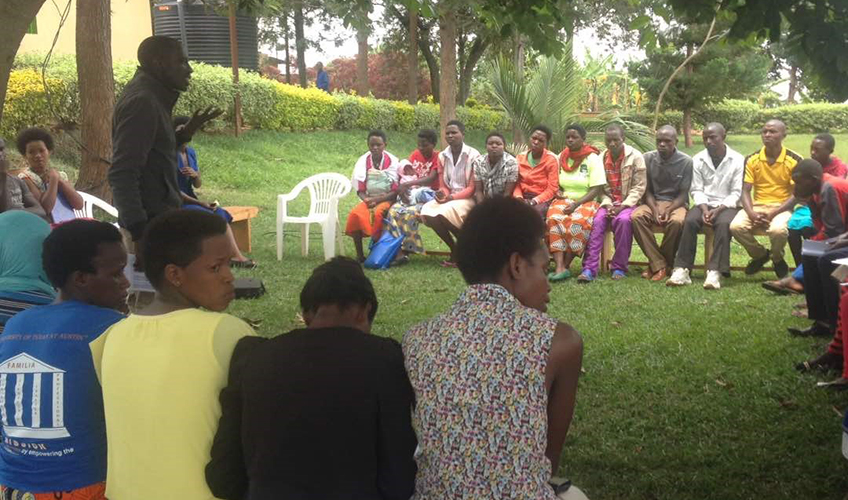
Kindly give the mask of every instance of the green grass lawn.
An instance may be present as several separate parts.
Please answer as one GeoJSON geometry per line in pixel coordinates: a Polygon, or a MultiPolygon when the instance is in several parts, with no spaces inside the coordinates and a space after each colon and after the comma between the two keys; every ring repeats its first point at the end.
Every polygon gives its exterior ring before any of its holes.
{"type": "MultiPolygon", "coordinates": [[[[823,352],[826,340],[791,338],[785,328],[808,324],[789,315],[798,298],[774,297],[758,285],[772,274],[747,277],[738,271],[717,293],[702,290],[703,271],[695,271],[696,284],[685,289],[671,289],[639,279],[636,267],[625,282],[613,282],[605,277],[586,287],[572,281],[554,285],[549,313],[575,326],[585,337],[584,375],[581,380],[576,415],[563,454],[560,473],[571,478],[593,499],[842,499],[848,491],[848,462],[840,454],[841,415],[848,403],[848,394],[816,389],[813,383],[836,375],[798,375],[792,365],[823,352]]],[[[288,134],[253,131],[238,139],[223,135],[201,135],[195,142],[204,179],[201,197],[228,205],[255,205],[262,209],[254,224],[252,256],[261,267],[239,274],[263,279],[269,294],[255,300],[234,302],[229,312],[244,318],[263,321],[258,333],[271,337],[297,327],[299,292],[311,269],[323,260],[318,226],[314,227],[309,255],[301,258],[299,233],[293,229],[286,234],[286,251],[282,262],[276,261],[274,235],[276,194],[288,192],[297,182],[314,173],[333,171],[349,175],[356,158],[366,151],[365,131],[288,134]]],[[[369,273],[381,302],[374,329],[377,334],[399,339],[410,326],[448,308],[464,286],[458,271],[439,268],[437,257],[417,257],[406,267],[369,273]]],[[[387,150],[403,158],[416,146],[414,134],[391,133],[387,150]]],[[[759,148],[759,136],[732,136],[727,142],[746,155],[759,148]]],[[[788,146],[807,157],[811,135],[789,136],[788,146]]],[[[837,154],[848,159],[848,135],[837,136],[837,154]]],[[[482,151],[484,133],[469,133],[466,141],[482,151]]],[[[353,193],[341,202],[342,221],[357,200],[353,193]]],[[[748,260],[740,246],[734,242],[734,264],[743,265],[748,260]]],[[[426,247],[441,248],[433,233],[424,232],[426,247]]],[[[305,212],[308,200],[303,196],[295,207],[305,212]]],[[[354,252],[349,238],[344,245],[348,256],[354,252]]],[[[635,243],[633,259],[643,260],[635,243]]]]}

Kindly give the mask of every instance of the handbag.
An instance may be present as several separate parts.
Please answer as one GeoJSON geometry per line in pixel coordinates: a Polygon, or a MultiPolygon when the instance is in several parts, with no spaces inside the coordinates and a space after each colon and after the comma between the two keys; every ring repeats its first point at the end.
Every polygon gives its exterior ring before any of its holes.
{"type": "Polygon", "coordinates": [[[372,269],[387,269],[391,264],[400,250],[404,238],[403,236],[393,237],[389,231],[384,231],[378,242],[372,242],[369,255],[363,265],[367,268],[372,269]]]}

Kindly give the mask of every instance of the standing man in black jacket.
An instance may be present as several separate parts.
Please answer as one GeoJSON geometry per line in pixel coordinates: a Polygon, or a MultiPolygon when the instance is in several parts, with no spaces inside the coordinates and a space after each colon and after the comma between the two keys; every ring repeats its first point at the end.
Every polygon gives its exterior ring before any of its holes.
{"type": "Polygon", "coordinates": [[[168,37],[153,36],[143,40],[138,49],[139,68],[124,90],[116,105],[113,120],[113,157],[108,179],[113,192],[113,201],[119,213],[119,224],[131,234],[133,242],[139,241],[149,220],[162,213],[183,206],[177,179],[177,132],[186,143],[205,123],[221,115],[223,111],[212,108],[195,112],[191,119],[179,133],[174,130],[172,112],[180,93],[187,90],[192,70],[179,41],[168,37]]]}

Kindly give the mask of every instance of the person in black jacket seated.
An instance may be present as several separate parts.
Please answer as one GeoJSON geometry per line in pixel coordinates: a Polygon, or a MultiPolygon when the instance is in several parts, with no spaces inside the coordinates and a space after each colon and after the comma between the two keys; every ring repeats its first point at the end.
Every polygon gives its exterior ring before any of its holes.
{"type": "Polygon", "coordinates": [[[300,301],[306,327],[262,342],[232,359],[228,385],[221,393],[222,414],[206,471],[207,482],[214,496],[228,500],[307,499],[408,500],[413,493],[416,468],[413,456],[417,443],[410,419],[414,398],[398,341],[369,334],[379,304],[371,283],[355,260],[338,256],[316,268],[302,289],[300,301]]]}

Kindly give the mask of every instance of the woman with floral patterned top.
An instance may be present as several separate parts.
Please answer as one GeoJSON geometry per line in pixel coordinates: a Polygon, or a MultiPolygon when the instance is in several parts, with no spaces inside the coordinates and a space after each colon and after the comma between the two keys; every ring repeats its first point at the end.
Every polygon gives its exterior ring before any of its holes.
{"type": "Polygon", "coordinates": [[[456,252],[458,266],[468,286],[448,311],[411,329],[403,338],[405,365],[416,396],[412,422],[418,437],[416,489],[414,500],[502,498],[531,500],[586,497],[575,487],[554,487],[549,483],[558,466],[563,444],[572,419],[582,358],[582,338],[572,327],[545,314],[550,287],[546,277],[549,255],[544,244],[545,224],[533,208],[512,196],[490,198],[471,210],[459,235],[456,252]]]}

